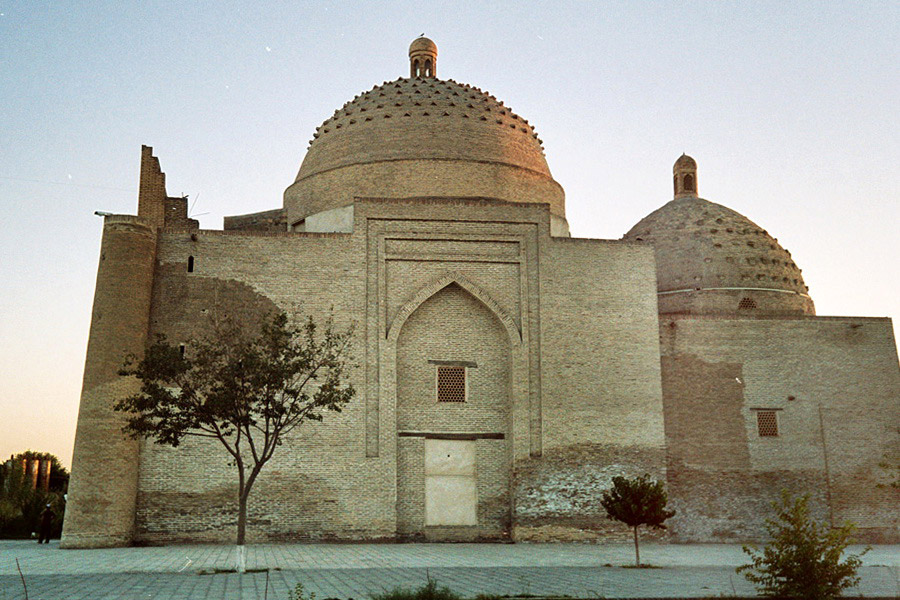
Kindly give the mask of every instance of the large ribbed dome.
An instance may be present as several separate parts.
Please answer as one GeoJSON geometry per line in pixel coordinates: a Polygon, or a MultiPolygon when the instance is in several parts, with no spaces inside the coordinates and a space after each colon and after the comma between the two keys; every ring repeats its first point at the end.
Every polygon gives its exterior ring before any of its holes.
{"type": "MultiPolygon", "coordinates": [[[[660,313],[776,315],[781,314],[814,314],[814,307],[798,268],[787,251],[765,230],[741,214],[726,207],[692,195],[678,197],[638,222],[622,239],[653,244],[656,258],[660,313]]],[[[687,163],[683,160],[681,165],[676,163],[676,190],[678,190],[680,169],[687,163]]]]}
{"type": "Polygon", "coordinates": [[[297,181],[331,169],[352,164],[422,158],[497,162],[523,168],[550,177],[540,140],[530,124],[492,96],[477,88],[450,80],[440,80],[432,78],[401,78],[378,86],[358,96],[338,110],[317,129],[297,177],[297,181]]]}
{"type": "MultiPolygon", "coordinates": [[[[409,77],[383,83],[358,96],[339,109],[316,130],[294,184],[285,191],[285,207],[291,220],[353,203],[353,197],[486,197],[517,202],[541,202],[551,204],[551,214],[564,220],[564,192],[551,176],[539,138],[529,123],[492,96],[475,87],[433,77],[409,77]]],[[[411,54],[428,50],[418,39],[409,50],[411,54]]]]}

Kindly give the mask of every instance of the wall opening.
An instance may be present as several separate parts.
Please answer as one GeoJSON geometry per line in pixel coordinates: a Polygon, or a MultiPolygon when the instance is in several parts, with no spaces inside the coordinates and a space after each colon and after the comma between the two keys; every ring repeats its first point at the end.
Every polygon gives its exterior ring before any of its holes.
{"type": "Polygon", "coordinates": [[[684,179],[684,190],[687,192],[693,192],[695,188],[694,187],[694,179],[693,175],[689,174],[685,174],[684,179]]]}
{"type": "Polygon", "coordinates": [[[740,300],[738,305],[738,309],[743,310],[749,310],[757,308],[757,304],[755,300],[751,298],[745,297],[740,300]]]}
{"type": "Polygon", "coordinates": [[[396,431],[425,433],[424,444],[411,437],[398,437],[397,472],[397,529],[404,534],[421,534],[432,540],[454,539],[458,541],[485,535],[502,535],[509,528],[511,467],[509,431],[511,404],[511,338],[502,320],[487,304],[457,283],[448,283],[419,304],[402,323],[396,338],[396,431]],[[442,432],[463,435],[466,439],[435,439],[442,432]],[[448,531],[440,527],[475,527],[479,529],[448,531]]]}
{"type": "Polygon", "coordinates": [[[759,437],[776,437],[779,435],[778,430],[777,411],[773,410],[757,410],[757,424],[759,437]]]}
{"type": "Polygon", "coordinates": [[[194,259],[193,255],[188,257],[187,266],[187,272],[191,273],[194,272],[194,259]]]}
{"type": "Polygon", "coordinates": [[[437,379],[437,402],[466,402],[466,368],[462,366],[438,366],[436,375],[437,379]]]}

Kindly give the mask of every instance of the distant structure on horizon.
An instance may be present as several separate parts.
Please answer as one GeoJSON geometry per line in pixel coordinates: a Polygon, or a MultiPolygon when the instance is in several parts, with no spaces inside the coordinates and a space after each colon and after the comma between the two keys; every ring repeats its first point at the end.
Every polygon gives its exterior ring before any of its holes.
{"type": "Polygon", "coordinates": [[[563,189],[551,176],[540,140],[530,122],[481,89],[437,77],[437,46],[422,36],[409,47],[409,75],[378,85],[343,105],[317,129],[281,209],[226,218],[223,231],[202,230],[188,217],[186,199],[168,197],[158,159],[143,146],[137,215],[106,215],[62,542],[68,548],[150,543],[231,541],[236,519],[236,482],[228,457],[216,442],[190,439],[177,449],[125,439],[113,402],[136,391],[137,382],[117,375],[126,353],[140,353],[157,333],[184,344],[205,332],[212,314],[243,316],[296,307],[322,320],[333,306],[339,324],[356,323],[356,368],[351,381],[360,394],[344,412],[294,432],[262,473],[250,502],[248,536],[256,541],[398,539],[451,540],[576,540],[629,535],[603,516],[599,497],[614,475],[647,473],[665,479],[676,514],[666,535],[673,541],[729,542],[760,539],[770,503],[784,489],[812,494],[816,514],[833,522],[855,521],[864,540],[898,543],[898,493],[879,464],[899,456],[900,371],[890,318],[816,317],[812,298],[792,257],[773,236],[738,212],[699,197],[697,162],[683,155],[674,163],[674,198],[615,240],[570,238],[563,189]]]}
{"type": "Polygon", "coordinates": [[[2,464],[4,471],[4,479],[8,479],[13,472],[17,471],[21,473],[24,481],[30,489],[48,492],[50,485],[52,461],[49,459],[31,458],[23,457],[17,458],[16,455],[11,455],[9,460],[2,464]]]}

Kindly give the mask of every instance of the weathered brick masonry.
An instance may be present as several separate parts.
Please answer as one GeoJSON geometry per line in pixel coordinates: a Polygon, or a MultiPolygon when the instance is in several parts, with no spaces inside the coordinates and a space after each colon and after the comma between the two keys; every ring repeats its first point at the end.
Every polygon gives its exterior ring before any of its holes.
{"type": "Polygon", "coordinates": [[[229,456],[216,441],[189,439],[176,449],[124,439],[114,401],[137,391],[136,383],[116,375],[127,353],[138,355],[157,333],[186,346],[225,315],[243,320],[276,311],[354,326],[352,382],[358,394],[344,411],[294,430],[263,471],[249,500],[249,541],[395,539],[460,540],[587,540],[626,537],[629,530],[604,518],[599,498],[615,475],[648,473],[666,480],[677,515],[671,522],[671,540],[720,541],[759,539],[770,502],[784,489],[813,495],[815,514],[830,521],[854,520],[868,540],[897,542],[897,493],[879,462],[897,460],[900,375],[890,319],[817,317],[799,268],[776,240],[747,217],[697,196],[697,164],[687,155],[673,169],[676,198],[638,223],[621,241],[569,238],[563,189],[552,179],[538,135],[527,121],[478,88],[436,78],[436,45],[421,38],[410,49],[412,77],[384,83],[349,102],[318,128],[295,181],[285,192],[283,208],[226,218],[224,231],[200,230],[187,213],[186,199],[166,196],[164,175],[149,147],[142,149],[138,215],[106,217],[62,546],[85,547],[134,543],[231,542],[236,531],[236,475],[229,456]]]}
{"type": "Polygon", "coordinates": [[[900,412],[897,400],[900,383],[891,324],[889,319],[818,317],[788,319],[695,317],[673,316],[660,319],[669,484],[680,514],[673,519],[673,531],[680,540],[747,540],[757,536],[772,500],[785,488],[795,493],[812,493],[818,515],[836,524],[849,520],[857,524],[861,538],[875,542],[897,540],[897,491],[887,486],[891,474],[879,465],[890,458],[900,412]],[[759,437],[756,410],[768,408],[777,412],[779,436],[759,437]]]}

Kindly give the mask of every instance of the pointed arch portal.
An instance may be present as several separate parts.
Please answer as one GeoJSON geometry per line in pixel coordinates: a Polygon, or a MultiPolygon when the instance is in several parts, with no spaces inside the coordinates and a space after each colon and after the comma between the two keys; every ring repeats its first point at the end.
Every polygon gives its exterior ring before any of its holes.
{"type": "Polygon", "coordinates": [[[422,287],[398,313],[388,331],[388,352],[393,356],[394,418],[397,435],[397,528],[402,535],[422,535],[431,540],[476,539],[509,534],[511,458],[510,424],[512,420],[512,350],[521,340],[513,319],[481,288],[456,271],[437,278],[422,287]],[[455,401],[441,401],[441,372],[453,368],[463,392],[455,401]],[[448,440],[447,435],[459,436],[448,440]]]}
{"type": "Polygon", "coordinates": [[[420,306],[434,295],[450,285],[455,284],[473,296],[488,308],[504,327],[510,340],[511,345],[518,346],[522,341],[521,332],[514,319],[493,299],[491,295],[460,272],[454,271],[441,275],[424,286],[398,311],[387,330],[386,338],[390,343],[395,344],[404,324],[415,311],[420,306]]]}

